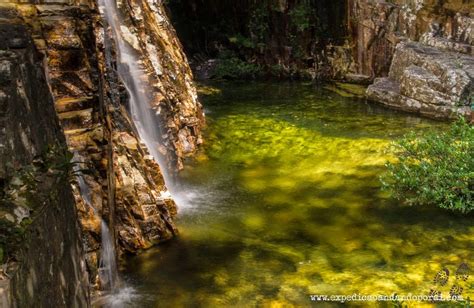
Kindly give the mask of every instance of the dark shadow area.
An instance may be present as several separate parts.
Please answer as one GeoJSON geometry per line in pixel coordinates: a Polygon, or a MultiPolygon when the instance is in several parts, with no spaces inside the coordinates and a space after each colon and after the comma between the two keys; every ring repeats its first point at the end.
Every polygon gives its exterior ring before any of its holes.
{"type": "Polygon", "coordinates": [[[221,77],[232,79],[270,75],[275,76],[287,74],[291,71],[315,67],[326,46],[343,45],[348,35],[347,20],[347,0],[291,0],[285,1],[257,0],[194,0],[190,1],[180,0],[170,0],[167,5],[171,19],[186,52],[194,67],[210,59],[219,59],[215,74],[221,77]]]}

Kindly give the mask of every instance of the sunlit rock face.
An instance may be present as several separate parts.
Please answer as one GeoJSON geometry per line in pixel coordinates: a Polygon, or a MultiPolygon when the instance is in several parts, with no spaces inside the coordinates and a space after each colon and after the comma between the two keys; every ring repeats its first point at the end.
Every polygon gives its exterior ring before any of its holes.
{"type": "MultiPolygon", "coordinates": [[[[51,91],[55,108],[70,152],[75,153],[75,159],[85,171],[83,177],[90,194],[86,199],[76,180],[72,180],[76,209],[82,231],[82,236],[91,284],[97,284],[101,242],[100,218],[106,221],[113,233],[118,249],[117,253],[135,253],[174,236],[177,231],[172,220],[178,211],[165,185],[162,170],[138,136],[129,113],[127,93],[116,71],[117,53],[110,32],[102,18],[94,1],[70,2],[50,4],[5,4],[9,9],[18,11],[17,18],[23,30],[31,32],[34,44],[43,55],[48,84],[42,85],[47,93],[51,91]]],[[[192,75],[180,45],[159,2],[123,2],[121,9],[127,23],[120,30],[140,57],[145,72],[142,77],[151,85],[153,101],[150,110],[164,126],[163,144],[156,145],[166,158],[166,167],[171,174],[181,168],[183,158],[193,153],[202,141],[200,129],[204,122],[204,116],[192,82],[192,75]]]]}
{"type": "Polygon", "coordinates": [[[19,12],[12,6],[1,4],[0,9],[0,107],[0,261],[2,265],[0,272],[0,307],[31,307],[86,307],[89,302],[89,286],[80,233],[72,190],[68,182],[69,174],[66,141],[56,114],[44,71],[43,56],[38,52],[19,12]]]}
{"type": "Polygon", "coordinates": [[[377,78],[374,84],[370,86],[367,91],[368,97],[395,108],[416,112],[435,118],[454,118],[460,115],[469,116],[471,112],[472,96],[474,89],[474,57],[466,55],[448,52],[414,42],[402,42],[397,47],[388,77],[377,78]]]}
{"type": "Polygon", "coordinates": [[[372,79],[379,77],[367,92],[369,99],[381,102],[388,106],[437,118],[449,118],[461,115],[469,117],[471,113],[474,73],[473,69],[474,57],[474,20],[472,14],[474,8],[472,2],[454,0],[448,1],[420,1],[400,0],[388,2],[365,0],[355,0],[350,2],[350,26],[355,44],[353,60],[355,62],[356,74],[372,79]]]}
{"type": "Polygon", "coordinates": [[[418,1],[410,0],[382,1],[366,0],[349,0],[349,25],[355,46],[354,57],[358,74],[363,74],[373,78],[387,76],[396,45],[402,40],[423,41],[429,45],[442,44],[438,41],[445,41],[447,45],[464,45],[453,48],[446,47],[446,49],[460,51],[464,48],[467,52],[472,54],[472,49],[466,46],[472,46],[474,29],[472,16],[473,4],[462,0],[439,1],[435,2],[423,0],[418,1]],[[433,27],[437,29],[434,34],[433,27]]]}
{"type": "Polygon", "coordinates": [[[168,19],[161,1],[142,1],[132,0],[117,3],[124,24],[120,28],[121,35],[136,52],[141,62],[140,66],[145,72],[144,78],[152,91],[150,112],[155,112],[159,120],[163,123],[164,131],[162,138],[164,142],[160,146],[160,150],[168,159],[169,168],[182,168],[182,159],[196,150],[196,146],[202,142],[200,129],[204,121],[204,116],[193,85],[192,74],[175,32],[168,19]]]}

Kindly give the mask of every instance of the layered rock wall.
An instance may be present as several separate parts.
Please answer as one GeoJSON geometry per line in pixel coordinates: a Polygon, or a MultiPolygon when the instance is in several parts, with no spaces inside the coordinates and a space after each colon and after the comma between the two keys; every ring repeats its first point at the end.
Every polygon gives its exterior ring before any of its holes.
{"type": "Polygon", "coordinates": [[[43,64],[43,56],[38,52],[19,12],[12,6],[0,5],[0,103],[0,261],[3,265],[0,271],[0,306],[35,307],[86,307],[89,303],[89,285],[72,189],[69,183],[71,177],[65,138],[56,115],[43,64]]]}
{"type": "MultiPolygon", "coordinates": [[[[79,187],[75,184],[76,202],[82,228],[91,277],[97,277],[97,270],[100,246],[100,217],[113,226],[120,252],[134,253],[173,236],[176,232],[172,219],[176,214],[176,207],[167,190],[160,168],[138,137],[127,106],[128,97],[115,69],[117,58],[113,40],[94,3],[88,6],[61,5],[22,5],[23,16],[32,29],[36,44],[46,54],[49,79],[55,101],[55,105],[71,151],[83,162],[82,167],[89,170],[83,177],[91,192],[90,204],[85,203],[79,187]]],[[[153,87],[152,95],[155,99],[150,107],[150,113],[159,113],[157,120],[165,123],[166,133],[164,144],[157,145],[168,159],[168,165],[162,167],[174,170],[181,168],[183,158],[193,152],[201,141],[200,128],[203,123],[203,116],[192,81],[192,76],[178,42],[158,4],[140,3],[143,7],[135,3],[123,3],[123,10],[138,28],[124,26],[120,29],[129,37],[129,42],[141,56],[142,64],[153,87]]]]}

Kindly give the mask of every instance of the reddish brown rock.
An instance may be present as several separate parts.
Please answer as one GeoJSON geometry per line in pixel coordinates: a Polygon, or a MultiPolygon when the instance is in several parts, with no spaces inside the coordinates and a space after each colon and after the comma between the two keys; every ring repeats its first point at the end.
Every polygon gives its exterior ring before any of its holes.
{"type": "MultiPolygon", "coordinates": [[[[109,31],[105,27],[95,2],[91,1],[85,5],[69,4],[9,4],[10,9],[20,12],[14,16],[31,33],[36,46],[45,56],[45,68],[57,113],[70,151],[75,153],[75,159],[85,171],[81,176],[82,192],[77,179],[73,183],[76,208],[82,231],[83,242],[91,283],[97,284],[101,242],[101,219],[107,222],[114,236],[119,255],[123,253],[135,253],[174,236],[177,232],[173,219],[177,212],[176,207],[167,190],[160,167],[150,155],[148,150],[138,138],[127,110],[128,98],[123,85],[115,70],[116,54],[109,31]]],[[[153,90],[153,109],[160,112],[161,121],[167,125],[166,141],[162,146],[166,151],[169,164],[165,167],[177,171],[182,165],[182,158],[194,152],[202,141],[200,130],[205,121],[192,80],[192,75],[181,47],[160,3],[130,1],[122,9],[128,23],[122,29],[142,59],[147,78],[153,90]]],[[[18,38],[9,45],[18,48],[26,43],[18,38]]]]}

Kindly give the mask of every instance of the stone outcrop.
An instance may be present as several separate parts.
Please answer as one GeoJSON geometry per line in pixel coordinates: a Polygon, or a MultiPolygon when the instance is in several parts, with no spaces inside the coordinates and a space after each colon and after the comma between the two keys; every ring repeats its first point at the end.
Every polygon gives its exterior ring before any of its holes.
{"type": "MultiPolygon", "coordinates": [[[[129,112],[127,92],[116,71],[118,56],[110,31],[100,14],[98,4],[93,1],[69,1],[65,3],[44,4],[8,3],[0,5],[2,12],[10,12],[22,35],[32,34],[28,48],[36,50],[35,56],[16,61],[35,62],[38,66],[36,70],[46,76],[43,83],[38,80],[24,80],[22,86],[42,98],[48,114],[39,113],[37,120],[46,127],[55,130],[55,138],[62,142],[75,157],[65,156],[72,165],[80,167],[82,184],[76,173],[58,187],[65,189],[60,200],[76,209],[60,223],[58,214],[42,221],[58,228],[69,222],[70,238],[81,233],[82,243],[75,243],[84,252],[90,284],[99,286],[98,273],[101,243],[101,219],[108,224],[115,239],[117,254],[135,253],[174,236],[177,231],[173,221],[178,210],[164,183],[163,171],[140,139],[129,112]],[[77,220],[79,221],[80,233],[71,232],[77,220]]],[[[192,75],[184,54],[160,2],[152,1],[124,1],[120,7],[126,22],[121,29],[142,60],[143,76],[152,87],[154,100],[149,109],[164,126],[163,143],[159,149],[167,159],[167,168],[174,172],[182,167],[182,158],[193,153],[202,141],[200,129],[204,123],[204,116],[192,80],[192,75]]],[[[67,280],[64,293],[58,292],[50,302],[62,295],[67,301],[78,298],[77,306],[84,306],[87,296],[66,294],[82,272],[78,269],[73,273],[67,269],[59,282],[51,287],[50,292],[55,292],[65,284],[61,280],[67,280]]],[[[61,243],[56,234],[36,238],[36,244],[51,248],[51,258],[59,258],[55,250],[67,248],[60,246],[49,247],[61,243]]],[[[32,126],[27,130],[21,131],[18,140],[26,142],[37,135],[47,137],[48,132],[32,126]]],[[[9,49],[20,41],[8,36],[8,29],[1,33],[10,44],[9,49]]],[[[28,270],[32,265],[24,257],[18,259],[21,268],[28,270]]],[[[1,128],[9,121],[16,121],[18,115],[7,114],[1,128]]],[[[33,298],[41,294],[46,296],[40,306],[46,307],[48,293],[35,292],[33,298]]],[[[82,254],[78,251],[74,261],[79,267],[82,254]]],[[[38,277],[32,277],[33,283],[46,283],[38,277]]],[[[41,152],[30,147],[32,157],[41,152]]],[[[29,298],[14,298],[17,304],[29,298]]],[[[0,95],[0,113],[4,106],[3,99],[0,95]]],[[[5,178],[5,171],[0,168],[0,178],[5,178]]],[[[30,117],[30,110],[26,109],[23,116],[30,117]]],[[[67,246],[69,255],[75,251],[67,246]]],[[[71,307],[77,303],[67,302],[71,307]]]]}
{"type": "Polygon", "coordinates": [[[87,306],[89,302],[89,285],[72,189],[68,181],[71,177],[65,138],[59,124],[44,71],[43,57],[37,50],[19,13],[12,7],[1,5],[0,10],[0,100],[0,260],[3,265],[0,271],[0,306],[7,307],[11,304],[20,307],[74,307],[87,306]]]}
{"type": "Polygon", "coordinates": [[[424,0],[399,0],[389,1],[367,0],[348,0],[348,17],[351,39],[353,46],[354,73],[368,76],[372,78],[387,76],[396,45],[400,42],[405,40],[420,41],[428,33],[432,33],[433,26],[437,29],[435,36],[441,38],[447,44],[455,44],[472,45],[472,36],[474,32],[472,19],[473,3],[469,1],[455,0],[432,1],[424,0]]]}
{"type": "Polygon", "coordinates": [[[370,79],[376,79],[367,91],[368,98],[394,108],[417,113],[436,118],[454,118],[460,115],[468,118],[472,112],[473,98],[473,72],[474,54],[473,50],[474,22],[474,3],[454,0],[432,2],[428,1],[395,0],[390,2],[367,0],[355,0],[350,2],[350,26],[354,44],[353,61],[356,75],[363,75],[370,79]]]}
{"type": "Polygon", "coordinates": [[[377,78],[373,85],[369,86],[367,93],[368,97],[394,108],[422,114],[434,118],[455,118],[460,115],[466,116],[470,114],[473,102],[474,86],[474,57],[467,55],[444,51],[415,42],[403,42],[398,45],[396,50],[388,77],[377,78]]]}

